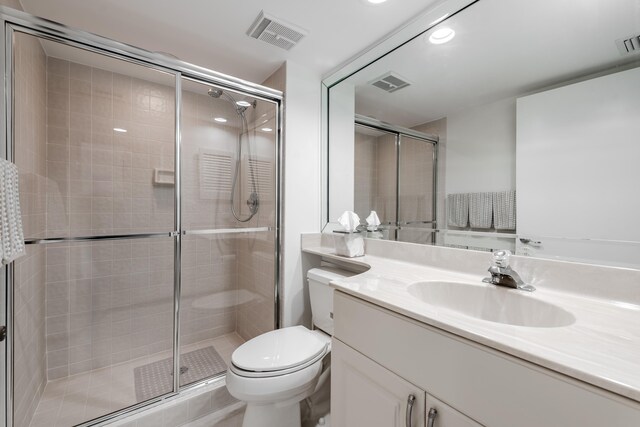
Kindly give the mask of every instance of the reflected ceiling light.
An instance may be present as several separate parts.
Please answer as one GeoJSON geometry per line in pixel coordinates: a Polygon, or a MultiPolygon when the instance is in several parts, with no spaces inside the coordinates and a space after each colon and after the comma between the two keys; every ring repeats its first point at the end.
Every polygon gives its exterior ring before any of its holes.
{"type": "Polygon", "coordinates": [[[222,117],[216,117],[215,116],[214,121],[221,123],[226,123],[227,121],[227,119],[222,117]]]}
{"type": "Polygon", "coordinates": [[[262,131],[266,132],[270,132],[274,129],[271,128],[265,127],[261,129],[262,131]]]}
{"type": "Polygon", "coordinates": [[[446,13],[446,14],[437,19],[429,24],[429,26],[432,26],[442,21],[448,17],[449,15],[449,13],[446,13]]]}
{"type": "Polygon", "coordinates": [[[455,35],[455,31],[452,29],[447,27],[443,27],[433,32],[429,37],[429,42],[436,44],[442,44],[447,42],[453,39],[455,35]]]}
{"type": "Polygon", "coordinates": [[[241,100],[242,101],[237,101],[236,104],[241,107],[248,107],[252,105],[251,103],[247,101],[241,100]]]}
{"type": "Polygon", "coordinates": [[[128,131],[126,129],[120,128],[114,128],[112,129],[116,132],[125,133],[128,131]]]}

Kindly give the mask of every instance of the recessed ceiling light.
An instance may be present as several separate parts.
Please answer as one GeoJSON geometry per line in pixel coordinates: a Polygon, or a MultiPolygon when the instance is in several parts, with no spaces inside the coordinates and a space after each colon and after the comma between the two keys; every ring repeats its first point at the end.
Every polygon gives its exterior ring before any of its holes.
{"type": "Polygon", "coordinates": [[[242,101],[237,101],[236,104],[241,107],[247,107],[251,106],[251,103],[247,101],[241,100],[242,101]]]}
{"type": "Polygon", "coordinates": [[[128,131],[126,129],[120,128],[114,128],[112,129],[116,132],[125,133],[128,131]]]}
{"type": "Polygon", "coordinates": [[[374,4],[379,4],[383,3],[388,0],[365,0],[369,3],[374,4]]]}
{"type": "Polygon", "coordinates": [[[266,132],[270,132],[274,129],[266,127],[265,127],[260,129],[263,131],[266,132]]]}
{"type": "Polygon", "coordinates": [[[455,31],[452,29],[447,27],[443,27],[433,32],[429,37],[429,42],[436,44],[442,44],[447,42],[453,39],[455,35],[455,31]]]}
{"type": "Polygon", "coordinates": [[[216,117],[213,119],[217,122],[222,123],[226,123],[228,119],[220,117],[216,117]]]}

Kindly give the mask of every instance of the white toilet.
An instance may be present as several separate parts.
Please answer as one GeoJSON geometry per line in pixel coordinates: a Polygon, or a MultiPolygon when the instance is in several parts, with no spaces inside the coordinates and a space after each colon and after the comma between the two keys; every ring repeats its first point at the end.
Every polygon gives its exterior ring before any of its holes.
{"type": "Polygon", "coordinates": [[[232,355],[226,379],[228,391],[234,397],[247,403],[242,427],[301,427],[300,402],[311,395],[329,375],[328,366],[323,369],[323,360],[330,351],[331,337],[333,333],[333,291],[329,284],[331,280],[352,276],[354,273],[330,267],[310,269],[307,275],[313,320],[315,330],[310,330],[303,326],[293,326],[265,333],[248,341],[236,349],[232,355]]]}

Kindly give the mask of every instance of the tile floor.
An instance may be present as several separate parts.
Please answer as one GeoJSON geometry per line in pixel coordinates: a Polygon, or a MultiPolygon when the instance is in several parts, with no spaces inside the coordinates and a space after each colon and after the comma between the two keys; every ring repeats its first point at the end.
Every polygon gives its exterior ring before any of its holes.
{"type": "MultiPolygon", "coordinates": [[[[134,368],[172,356],[170,352],[163,352],[150,357],[138,359],[118,365],[113,366],[48,382],[33,418],[30,427],[69,427],[95,418],[137,403],[135,395],[134,374],[134,368]]],[[[182,353],[184,353],[212,345],[228,365],[232,352],[245,341],[236,332],[210,340],[203,341],[182,347],[182,353]]]]}

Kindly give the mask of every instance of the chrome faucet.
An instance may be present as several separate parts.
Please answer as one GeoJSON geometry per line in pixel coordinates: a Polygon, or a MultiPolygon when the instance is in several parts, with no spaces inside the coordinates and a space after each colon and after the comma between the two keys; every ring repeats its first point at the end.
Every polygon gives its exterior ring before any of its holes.
{"type": "Polygon", "coordinates": [[[536,289],[531,285],[525,284],[518,274],[509,265],[509,259],[511,255],[511,252],[507,250],[493,251],[491,265],[488,270],[491,274],[491,277],[485,278],[484,277],[483,282],[531,292],[536,289]]]}

